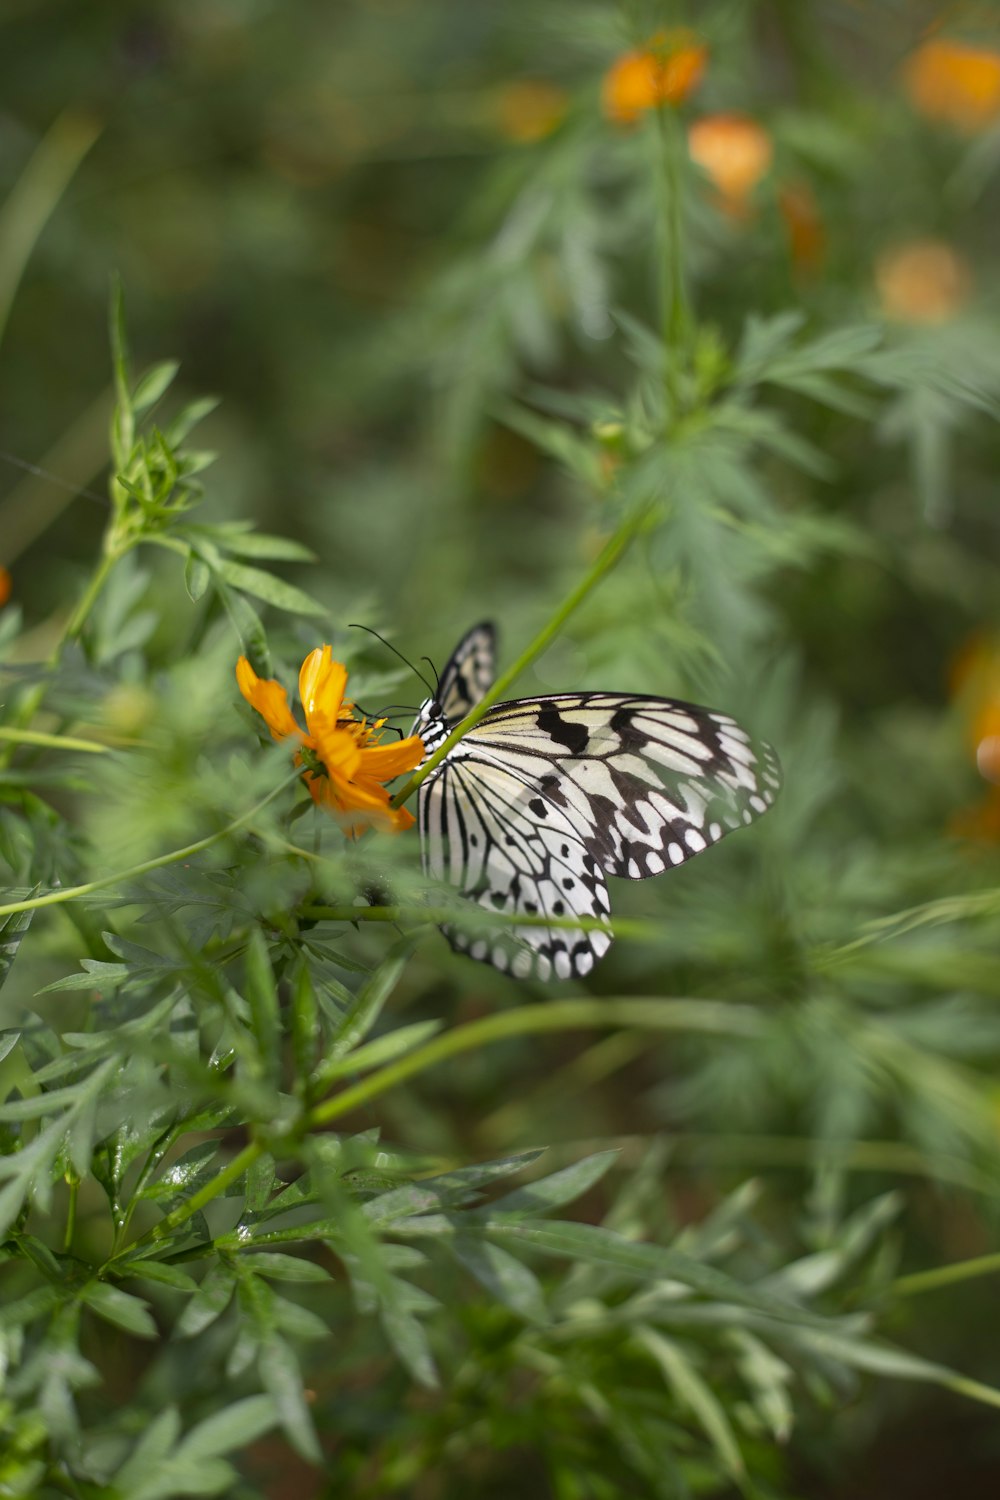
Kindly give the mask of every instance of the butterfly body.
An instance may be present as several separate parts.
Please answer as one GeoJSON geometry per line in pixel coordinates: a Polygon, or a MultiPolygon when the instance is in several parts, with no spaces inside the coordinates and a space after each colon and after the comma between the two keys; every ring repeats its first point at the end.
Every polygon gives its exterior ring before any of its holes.
{"type": "MultiPolygon", "coordinates": [[[[677,866],[768,809],[781,783],[776,757],[728,715],[677,700],[600,692],[542,695],[493,705],[423,782],[418,793],[418,819],[425,872],[458,888],[467,899],[511,921],[475,932],[464,924],[443,929],[453,947],[519,977],[566,978],[586,974],[611,944],[607,874],[640,880],[677,866]],[[574,916],[588,925],[573,927],[574,916]]],[[[492,626],[483,623],[467,633],[445,667],[436,696],[422,704],[413,727],[430,755],[483,697],[493,680],[495,637],[492,626]]]]}

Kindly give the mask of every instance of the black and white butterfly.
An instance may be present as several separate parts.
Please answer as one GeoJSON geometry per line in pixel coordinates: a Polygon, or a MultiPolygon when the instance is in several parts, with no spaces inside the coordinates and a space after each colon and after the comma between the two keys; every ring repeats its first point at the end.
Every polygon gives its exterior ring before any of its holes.
{"type": "MultiPolygon", "coordinates": [[[[627,694],[579,691],[496,703],[450,751],[418,790],[418,821],[425,874],[453,885],[469,900],[512,920],[507,924],[445,926],[444,931],[453,948],[519,977],[568,978],[586,974],[610,946],[608,874],[633,879],[647,878],[682,863],[768,810],[780,786],[780,767],[771,747],[756,741],[729,715],[678,700],[627,694]],[[525,925],[516,919],[525,916],[555,919],[563,925],[525,925]],[[587,930],[566,924],[574,916],[600,923],[587,930]]],[[[412,731],[423,738],[428,757],[487,692],[494,678],[495,630],[482,622],[464,636],[442,672],[435,696],[421,703],[412,731]]]]}

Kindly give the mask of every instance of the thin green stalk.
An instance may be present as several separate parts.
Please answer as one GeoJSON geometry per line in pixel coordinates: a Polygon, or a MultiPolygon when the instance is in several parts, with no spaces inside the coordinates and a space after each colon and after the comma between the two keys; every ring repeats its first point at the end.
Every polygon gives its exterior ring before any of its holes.
{"type": "Polygon", "coordinates": [[[135,1244],[140,1244],[159,1241],[171,1234],[192,1216],[200,1211],[241,1177],[262,1154],[264,1147],[260,1141],[255,1140],[250,1142],[213,1178],[189,1199],[162,1220],[135,1244]]]}
{"type": "Polygon", "coordinates": [[[77,604],[52,654],[51,663],[55,664],[66,644],[79,638],[85,624],[114,566],[129,549],[126,544],[106,547],[86,589],[77,604]]]}
{"type": "Polygon", "coordinates": [[[681,142],[675,113],[667,107],[657,110],[660,165],[659,180],[660,187],[662,279],[662,320],[667,390],[674,416],[679,415],[682,404],[680,374],[687,341],[689,322],[688,302],[684,275],[681,158],[681,142]]]}
{"type": "Polygon", "coordinates": [[[3,334],[20,281],[35,244],[78,167],[99,136],[102,126],[93,118],[69,108],[58,116],[41,141],[0,211],[0,339],[3,334]]]}
{"type": "Polygon", "coordinates": [[[74,1175],[69,1182],[69,1197],[63,1245],[64,1253],[68,1255],[71,1251],[76,1228],[79,1187],[79,1179],[74,1175]]]}
{"type": "Polygon", "coordinates": [[[80,885],[56,890],[41,896],[0,905],[0,917],[60,904],[89,895],[95,891],[127,881],[202,852],[249,822],[269,803],[296,780],[300,774],[297,770],[271,790],[251,808],[220,830],[193,843],[125,869],[80,885]]]}
{"type": "Polygon", "coordinates": [[[927,1271],[910,1274],[897,1279],[890,1284],[890,1291],[900,1296],[918,1295],[978,1277],[1000,1273],[1000,1251],[938,1267],[927,1271]]]}
{"type": "Polygon", "coordinates": [[[755,1037],[761,1025],[758,1013],[750,1006],[691,1000],[630,999],[623,1001],[570,999],[541,1003],[495,1014],[466,1024],[439,1036],[309,1111],[305,1121],[308,1129],[318,1128],[362,1106],[411,1077],[462,1053],[518,1036],[591,1027],[633,1027],[654,1030],[686,1030],[755,1037]]]}
{"type": "MultiPolygon", "coordinates": [[[[429,925],[461,922],[463,915],[469,916],[469,907],[385,906],[317,906],[303,906],[300,916],[315,921],[394,923],[413,922],[429,925]]],[[[578,931],[607,931],[609,923],[604,919],[575,916],[559,918],[527,913],[518,915],[517,926],[578,931]]],[[[650,939],[662,936],[662,924],[639,920],[619,919],[613,925],[614,935],[650,939]]],[[[511,914],[475,907],[475,921],[477,925],[493,925],[500,929],[509,929],[511,914]]]]}
{"type": "Polygon", "coordinates": [[[559,633],[568,619],[596,586],[616,564],[639,530],[648,512],[644,508],[625,517],[582,580],[558,608],[546,624],[511,666],[498,679],[465,719],[453,729],[447,738],[394,796],[391,804],[394,808],[402,805],[437,767],[452,749],[484,716],[493,705],[500,701],[513,683],[541,653],[559,633]]]}
{"type": "Polygon", "coordinates": [[[0,740],[9,742],[47,748],[95,753],[108,753],[111,747],[103,743],[70,736],[52,734],[4,725],[0,727],[0,740]]]}

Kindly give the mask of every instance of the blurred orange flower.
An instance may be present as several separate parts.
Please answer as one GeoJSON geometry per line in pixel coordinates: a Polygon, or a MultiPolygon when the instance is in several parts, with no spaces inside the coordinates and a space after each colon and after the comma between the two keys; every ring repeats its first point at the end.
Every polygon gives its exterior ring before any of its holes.
{"type": "Polygon", "coordinates": [[[942,37],[927,41],[910,56],[903,68],[904,85],[916,109],[929,119],[949,124],[964,132],[972,134],[985,129],[1000,117],[1000,51],[942,37]]]}
{"type": "Polygon", "coordinates": [[[1000,841],[1000,639],[977,633],[966,643],[955,661],[951,677],[951,690],[964,720],[964,735],[970,754],[981,777],[992,784],[986,796],[980,803],[960,811],[952,821],[952,831],[962,836],[1000,841]]]}
{"type": "Polygon", "coordinates": [[[602,106],[606,117],[618,125],[633,125],[643,112],[665,105],[677,106],[685,101],[700,85],[708,55],[707,47],[690,31],[682,28],[655,34],[643,48],[625,53],[614,62],[605,75],[602,88],[602,106]]]}
{"type": "Polygon", "coordinates": [[[940,324],[955,316],[967,300],[971,285],[971,274],[965,260],[947,243],[932,239],[920,239],[886,251],[876,260],[875,279],[882,312],[886,317],[899,321],[917,324],[940,324]]]}
{"type": "Polygon", "coordinates": [[[538,80],[518,80],[503,86],[496,98],[496,118],[501,135],[518,144],[534,143],[552,134],[562,122],[568,110],[568,96],[564,90],[549,82],[538,80]]]}
{"type": "Polygon", "coordinates": [[[786,227],[792,263],[799,270],[808,274],[818,270],[823,260],[826,244],[825,230],[814,193],[805,181],[795,181],[784,184],[780,189],[778,197],[779,209],[786,227]]]}
{"type": "Polygon", "coordinates": [[[0,565],[0,606],[2,606],[9,600],[12,589],[12,579],[8,570],[4,567],[0,565]]]}
{"type": "Polygon", "coordinates": [[[744,217],[748,210],[748,201],[754,189],[770,169],[773,158],[773,144],[769,133],[749,116],[735,113],[708,115],[692,123],[687,134],[690,157],[706,174],[718,190],[722,207],[736,217],[744,217]]]}
{"type": "Polygon", "coordinates": [[[338,817],[353,834],[372,824],[398,832],[413,825],[414,819],[405,808],[392,809],[384,783],[418,766],[425,756],[423,741],[417,735],[385,745],[377,743],[384,719],[371,724],[355,717],[353,703],[344,699],[348,673],[343,665],[332,660],[331,646],[314,649],[302,664],[298,687],[308,729],[301,729],[290,710],[286,691],[276,679],[259,679],[246,657],[239,657],[236,669],[237,684],[243,697],[262,716],[275,740],[295,739],[300,747],[294,761],[304,767],[304,778],[314,801],[338,817]]]}

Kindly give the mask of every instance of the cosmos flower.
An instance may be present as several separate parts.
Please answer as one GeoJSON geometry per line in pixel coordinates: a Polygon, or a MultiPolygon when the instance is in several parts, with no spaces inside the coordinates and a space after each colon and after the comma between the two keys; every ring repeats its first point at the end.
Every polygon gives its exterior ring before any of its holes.
{"type": "Polygon", "coordinates": [[[392,808],[385,783],[417,767],[424,758],[424,743],[417,735],[383,744],[379,740],[385,720],[371,722],[355,715],[354,704],[344,698],[348,675],[345,667],[332,659],[332,647],[325,645],[312,651],[302,664],[299,676],[299,692],[307,727],[303,731],[290,710],[286,690],[276,679],[260,679],[246,658],[240,657],[235,671],[242,697],[261,715],[275,740],[293,740],[299,745],[295,756],[314,802],[332,812],[352,834],[370,825],[398,832],[413,825],[414,819],[405,808],[392,808]]]}
{"type": "Polygon", "coordinates": [[[633,125],[644,112],[663,105],[679,106],[697,89],[704,72],[707,58],[707,47],[685,28],[656,34],[642,48],[620,55],[606,73],[602,88],[602,107],[607,118],[619,125],[633,125]]]}

